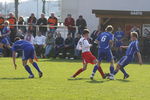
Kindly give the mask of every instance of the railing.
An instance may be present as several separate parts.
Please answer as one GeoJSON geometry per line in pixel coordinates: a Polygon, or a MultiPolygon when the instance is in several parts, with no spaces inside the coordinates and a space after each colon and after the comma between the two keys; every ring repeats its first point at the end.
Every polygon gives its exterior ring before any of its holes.
{"type": "MultiPolygon", "coordinates": [[[[16,24],[9,24],[10,28],[11,26],[15,26],[17,29],[18,31],[19,27],[25,27],[27,29],[29,27],[35,27],[36,29],[36,35],[38,32],[40,27],[47,27],[47,30],[50,30],[48,29],[52,27],[57,28],[56,32],[60,32],[62,36],[62,37],[66,38],[67,36],[68,31],[68,27],[63,25],[64,24],[58,24],[57,26],[47,25],[43,25],[29,24],[24,25],[16,24]]],[[[72,27],[77,29],[77,26],[72,26],[72,27]]],[[[5,25],[0,25],[0,26],[4,26],[5,25]]]]}

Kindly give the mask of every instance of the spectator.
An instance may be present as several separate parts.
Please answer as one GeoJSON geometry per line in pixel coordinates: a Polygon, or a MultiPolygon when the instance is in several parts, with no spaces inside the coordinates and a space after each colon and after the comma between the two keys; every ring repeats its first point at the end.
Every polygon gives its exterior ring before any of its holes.
{"type": "MultiPolygon", "coordinates": [[[[18,21],[18,25],[25,25],[26,24],[22,16],[20,16],[18,21]]],[[[19,28],[24,34],[26,31],[26,26],[18,26],[18,30],[19,28]]]]}
{"type": "Polygon", "coordinates": [[[144,57],[145,61],[150,61],[150,38],[149,37],[145,37],[143,40],[143,51],[142,49],[143,52],[142,53],[144,57]]]}
{"type": "Polygon", "coordinates": [[[118,30],[114,33],[115,43],[115,55],[116,59],[120,59],[121,56],[122,58],[123,53],[121,48],[119,47],[123,45],[123,40],[125,35],[121,28],[122,27],[118,27],[118,30]]]}
{"type": "Polygon", "coordinates": [[[22,39],[23,38],[24,40],[25,33],[20,29],[18,29],[17,32],[16,36],[21,38],[22,39]]]}
{"type": "MultiPolygon", "coordinates": [[[[58,20],[55,16],[54,13],[51,13],[51,15],[48,20],[48,24],[51,26],[57,26],[58,20]]],[[[51,33],[55,33],[55,32],[57,28],[58,27],[50,27],[49,30],[51,33]]]]}
{"type": "Polygon", "coordinates": [[[74,56],[75,54],[75,58],[79,58],[80,56],[80,50],[76,49],[76,47],[78,43],[79,39],[80,41],[81,35],[78,33],[75,39],[74,40],[75,53],[74,56]]]}
{"type": "Polygon", "coordinates": [[[2,14],[0,14],[0,32],[2,32],[4,26],[1,25],[3,25],[5,20],[2,14]]]}
{"type": "Polygon", "coordinates": [[[39,32],[38,31],[38,35],[35,37],[34,41],[35,49],[37,56],[37,57],[41,58],[44,57],[44,51],[45,41],[46,37],[41,34],[43,33],[39,32]]]}
{"type": "Polygon", "coordinates": [[[101,33],[100,27],[98,25],[98,29],[93,31],[91,35],[92,43],[91,51],[96,58],[98,54],[97,55],[98,50],[97,43],[95,43],[95,41],[100,33],[101,33]]]}
{"type": "Polygon", "coordinates": [[[59,34],[58,32],[57,37],[55,40],[55,57],[53,58],[56,58],[59,54],[62,55],[63,55],[63,52],[62,52],[64,48],[64,39],[62,38],[60,32],[59,34]]]}
{"type": "Polygon", "coordinates": [[[72,37],[70,33],[66,36],[68,37],[65,39],[64,51],[64,55],[66,58],[66,59],[70,58],[71,60],[71,56],[74,56],[70,54],[73,54],[74,48],[74,42],[72,37]]]}
{"type": "Polygon", "coordinates": [[[41,25],[39,27],[39,31],[44,35],[46,35],[47,29],[47,27],[46,26],[42,27],[42,25],[47,25],[47,19],[46,19],[44,14],[41,14],[41,18],[39,20],[38,18],[37,25],[41,25]]]}
{"type": "Polygon", "coordinates": [[[25,40],[31,43],[32,44],[34,44],[34,37],[30,31],[28,31],[24,38],[24,40],[25,40]]]}
{"type": "MultiPolygon", "coordinates": [[[[141,29],[137,26],[136,25],[132,27],[130,31],[131,32],[135,32],[133,31],[137,32],[139,37],[141,37],[141,29]]],[[[130,38],[130,35],[129,36],[130,38]]]]}
{"type": "Polygon", "coordinates": [[[45,57],[48,57],[49,56],[52,49],[54,45],[55,39],[53,37],[52,33],[48,33],[46,40],[46,44],[45,53],[45,57]]]}
{"type": "MultiPolygon", "coordinates": [[[[5,20],[2,14],[0,12],[0,34],[1,34],[4,26],[3,25],[5,20]]],[[[2,54],[2,49],[0,47],[0,57],[2,54]]],[[[0,37],[0,39],[1,39],[1,38],[0,37]]]]}
{"type": "Polygon", "coordinates": [[[36,25],[37,20],[34,14],[35,13],[32,13],[27,22],[28,25],[30,25],[28,28],[29,31],[32,32],[34,37],[36,36],[36,27],[33,25],[36,25]]]}
{"type": "Polygon", "coordinates": [[[78,33],[81,34],[83,33],[83,30],[87,27],[86,20],[82,17],[84,16],[80,15],[76,22],[76,26],[78,27],[78,33]]]}
{"type": "Polygon", "coordinates": [[[73,38],[75,37],[76,28],[75,27],[75,22],[74,18],[72,18],[71,14],[68,14],[67,18],[65,20],[64,25],[68,27],[68,33],[71,33],[73,38]]]}
{"type": "Polygon", "coordinates": [[[14,40],[16,36],[17,31],[16,26],[10,26],[12,25],[16,25],[16,22],[17,20],[13,13],[9,13],[9,18],[7,20],[9,21],[11,33],[10,34],[10,38],[11,42],[14,42],[14,40]]]}

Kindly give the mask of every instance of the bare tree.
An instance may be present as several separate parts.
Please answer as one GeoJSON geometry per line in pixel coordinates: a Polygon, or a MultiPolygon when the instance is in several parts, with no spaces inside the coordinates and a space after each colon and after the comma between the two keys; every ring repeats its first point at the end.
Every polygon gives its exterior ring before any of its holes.
{"type": "Polygon", "coordinates": [[[46,0],[42,0],[43,3],[42,12],[43,13],[45,14],[45,10],[46,0]]]}

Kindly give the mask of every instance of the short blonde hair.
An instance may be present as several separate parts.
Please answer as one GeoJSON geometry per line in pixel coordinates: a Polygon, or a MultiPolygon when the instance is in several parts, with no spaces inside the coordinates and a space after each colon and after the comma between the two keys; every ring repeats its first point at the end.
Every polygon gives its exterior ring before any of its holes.
{"type": "Polygon", "coordinates": [[[3,22],[9,24],[9,21],[7,20],[3,22]]]}
{"type": "Polygon", "coordinates": [[[114,29],[112,25],[108,25],[105,29],[105,31],[110,32],[112,32],[114,29]]]}
{"type": "Polygon", "coordinates": [[[138,38],[138,33],[134,31],[130,33],[132,36],[138,38]]]}

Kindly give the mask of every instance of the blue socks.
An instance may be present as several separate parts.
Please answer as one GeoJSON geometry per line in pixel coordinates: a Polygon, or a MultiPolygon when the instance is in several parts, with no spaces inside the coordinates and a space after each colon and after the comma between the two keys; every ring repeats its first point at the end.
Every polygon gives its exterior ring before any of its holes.
{"type": "Polygon", "coordinates": [[[125,76],[128,75],[122,66],[120,69],[121,71],[125,76]]]}
{"type": "Polygon", "coordinates": [[[115,70],[114,70],[113,73],[113,75],[115,75],[119,72],[115,70]]]}
{"type": "Polygon", "coordinates": [[[34,63],[32,64],[36,69],[38,72],[41,72],[36,62],[32,62],[34,63]]]}
{"type": "Polygon", "coordinates": [[[27,65],[25,66],[24,66],[27,72],[31,75],[33,75],[33,74],[29,66],[27,65]]]}
{"type": "Polygon", "coordinates": [[[93,74],[95,74],[98,68],[98,67],[99,66],[95,65],[93,70],[93,74]]]}
{"type": "Polygon", "coordinates": [[[114,71],[114,67],[112,66],[110,66],[110,72],[112,75],[114,71]]]}

